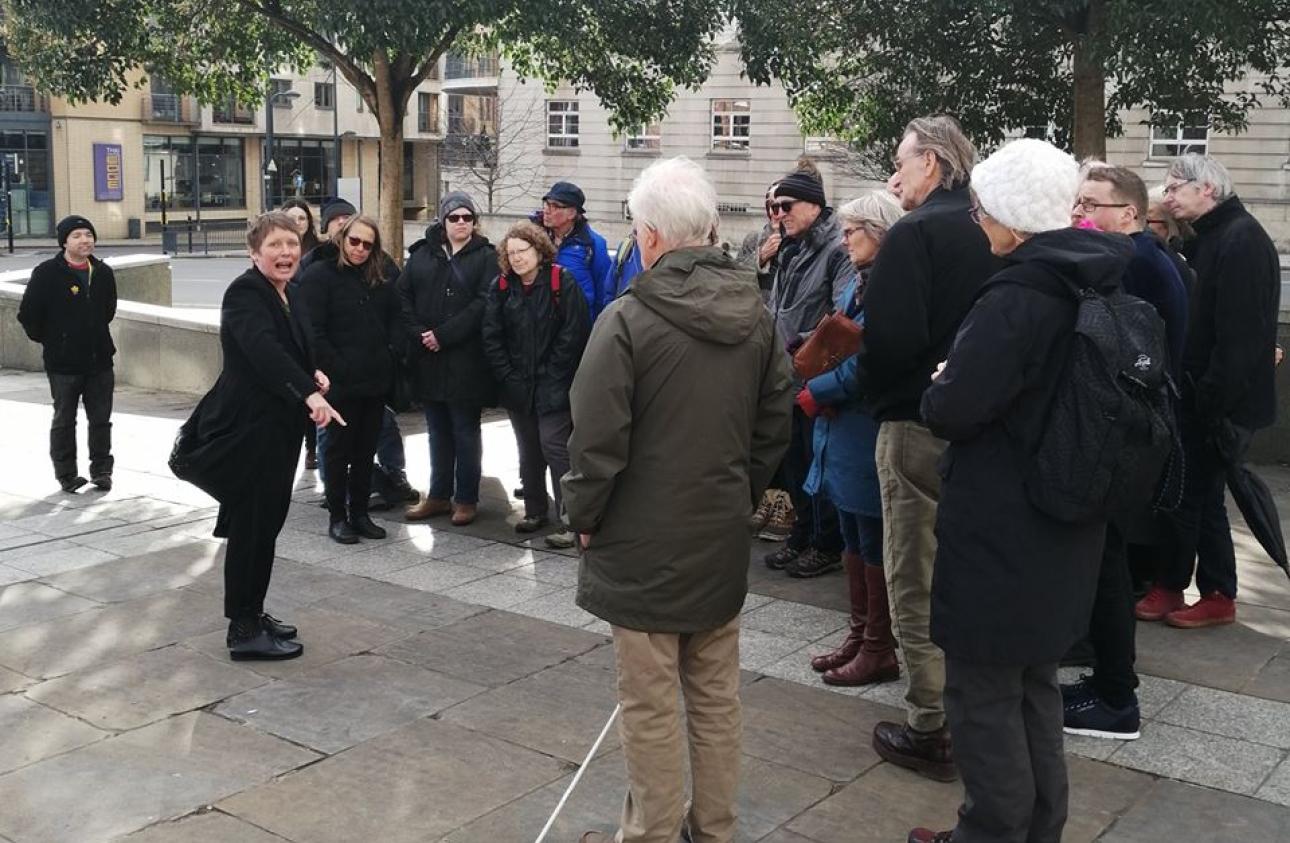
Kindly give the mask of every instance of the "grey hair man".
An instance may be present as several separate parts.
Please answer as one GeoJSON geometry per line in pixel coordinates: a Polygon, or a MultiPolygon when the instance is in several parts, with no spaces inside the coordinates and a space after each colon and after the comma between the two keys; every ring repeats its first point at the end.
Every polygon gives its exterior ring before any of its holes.
{"type": "Polygon", "coordinates": [[[692,839],[725,843],[733,840],[740,754],[739,616],[746,594],[751,538],[745,524],[788,444],[792,392],[785,355],[759,294],[754,271],[734,262],[710,242],[718,220],[715,189],[702,169],[685,158],[656,162],[639,176],[627,199],[644,268],[626,292],[608,306],[597,323],[571,388],[573,434],[569,445],[571,469],[562,479],[566,517],[582,548],[576,603],[611,624],[622,713],[620,728],[629,784],[617,834],[587,831],[582,843],[675,843],[686,824],[692,839]],[[687,816],[684,788],[685,745],[679,699],[684,694],[693,787],[687,816]]]}

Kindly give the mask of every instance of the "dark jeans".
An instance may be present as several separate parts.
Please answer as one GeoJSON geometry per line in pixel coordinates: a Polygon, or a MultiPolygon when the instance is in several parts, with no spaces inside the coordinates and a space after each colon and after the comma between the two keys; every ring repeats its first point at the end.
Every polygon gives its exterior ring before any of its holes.
{"type": "Polygon", "coordinates": [[[951,734],[955,761],[962,778],[965,793],[953,839],[957,843],[1059,843],[1067,816],[1068,780],[1063,751],[1063,706],[1057,679],[1057,665],[1015,666],[960,660],[947,655],[944,703],[951,734]]]}
{"type": "Polygon", "coordinates": [[[332,522],[360,517],[367,514],[372,480],[371,467],[382,423],[384,406],[382,398],[354,398],[331,402],[348,426],[329,425],[325,455],[320,453],[326,464],[325,493],[332,522]]]}
{"type": "Polygon", "coordinates": [[[1092,688],[1104,702],[1115,708],[1122,708],[1134,702],[1138,679],[1134,667],[1136,656],[1136,623],[1132,582],[1126,551],[1126,543],[1120,531],[1114,525],[1108,525],[1090,623],[1088,638],[1094,652],[1095,664],[1090,680],[1092,688]]]}
{"type": "MultiPolygon", "coordinates": [[[[404,472],[406,463],[403,441],[396,414],[385,406],[376,447],[376,461],[386,473],[404,472]]],[[[319,466],[318,470],[319,478],[325,485],[326,481],[325,453],[329,434],[327,428],[316,428],[316,454],[319,466]]]]}
{"type": "Polygon", "coordinates": [[[864,564],[882,568],[883,526],[881,517],[873,517],[837,509],[837,514],[845,551],[859,554],[864,564]]]}
{"type": "Polygon", "coordinates": [[[481,409],[477,406],[442,402],[426,402],[424,408],[428,434],[431,467],[429,497],[442,500],[450,498],[459,504],[478,504],[482,464],[481,409]]]}
{"type": "Polygon", "coordinates": [[[88,375],[74,375],[47,373],[54,410],[50,433],[50,454],[56,477],[60,481],[78,476],[76,429],[78,405],[83,403],[88,424],[89,469],[91,478],[107,477],[113,473],[114,462],[111,452],[111,417],[114,388],[114,369],[110,368],[88,375]]]}
{"type": "Polygon", "coordinates": [[[521,484],[524,490],[525,515],[542,517],[549,514],[550,501],[546,492],[546,474],[549,467],[553,483],[556,517],[562,518],[562,496],[559,479],[569,470],[568,441],[572,431],[571,411],[567,410],[544,414],[508,412],[517,443],[519,457],[521,484]]]}
{"type": "Polygon", "coordinates": [[[1184,409],[1179,418],[1186,465],[1182,503],[1172,515],[1176,533],[1176,543],[1170,561],[1162,571],[1156,584],[1173,591],[1184,591],[1190,584],[1194,568],[1197,586],[1202,596],[1216,591],[1235,599],[1237,588],[1235,553],[1225,506],[1226,468],[1210,436],[1200,420],[1184,409]]]}
{"type": "Polygon", "coordinates": [[[782,464],[784,480],[795,510],[795,523],[786,545],[798,551],[811,547],[825,552],[838,553],[843,547],[836,510],[824,494],[807,495],[802,488],[808,476],[813,457],[813,422],[796,404],[793,408],[791,440],[782,464]]]}

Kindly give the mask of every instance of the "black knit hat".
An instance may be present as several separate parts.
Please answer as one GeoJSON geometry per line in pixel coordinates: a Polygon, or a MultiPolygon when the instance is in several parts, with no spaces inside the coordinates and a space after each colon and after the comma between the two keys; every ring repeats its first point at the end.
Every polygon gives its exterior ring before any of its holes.
{"type": "Polygon", "coordinates": [[[70,215],[59,221],[56,227],[57,241],[60,248],[66,247],[66,241],[72,232],[79,229],[88,229],[97,242],[97,233],[92,223],[85,217],[78,215],[70,215]]]}
{"type": "Polygon", "coordinates": [[[774,199],[788,198],[807,202],[823,208],[827,206],[827,201],[821,181],[805,173],[798,171],[787,175],[773,186],[773,195],[774,199]]]}
{"type": "Polygon", "coordinates": [[[352,203],[340,198],[335,198],[322,205],[320,217],[322,231],[326,232],[330,222],[338,216],[352,217],[359,213],[352,203]]]}

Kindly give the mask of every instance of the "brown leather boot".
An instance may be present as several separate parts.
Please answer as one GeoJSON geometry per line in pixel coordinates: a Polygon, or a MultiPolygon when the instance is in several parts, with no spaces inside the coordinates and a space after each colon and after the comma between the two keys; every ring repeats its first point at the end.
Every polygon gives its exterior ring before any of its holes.
{"type": "Polygon", "coordinates": [[[856,657],[846,664],[825,672],[822,678],[826,684],[841,686],[858,686],[895,680],[901,675],[895,653],[895,640],[893,634],[884,573],[881,567],[870,565],[862,565],[867,589],[867,621],[864,627],[863,640],[860,650],[856,657]]]}
{"type": "Polygon", "coordinates": [[[451,501],[444,499],[438,499],[427,496],[415,505],[405,508],[404,513],[405,521],[418,521],[427,519],[434,516],[451,513],[452,509],[451,501]]]}
{"type": "Polygon", "coordinates": [[[930,732],[919,732],[904,724],[883,721],[875,726],[873,734],[873,747],[880,757],[889,762],[915,771],[926,777],[939,781],[954,781],[959,777],[953,761],[949,729],[945,726],[930,732]]]}
{"type": "Polygon", "coordinates": [[[475,520],[477,513],[477,506],[474,504],[458,504],[454,503],[451,518],[451,523],[455,526],[467,526],[475,520]]]}
{"type": "Polygon", "coordinates": [[[817,672],[823,672],[837,668],[853,660],[859,652],[862,644],[866,622],[867,600],[867,590],[864,570],[865,566],[859,554],[843,550],[841,554],[848,581],[850,608],[850,632],[842,644],[835,651],[812,658],[811,668],[817,672]]]}

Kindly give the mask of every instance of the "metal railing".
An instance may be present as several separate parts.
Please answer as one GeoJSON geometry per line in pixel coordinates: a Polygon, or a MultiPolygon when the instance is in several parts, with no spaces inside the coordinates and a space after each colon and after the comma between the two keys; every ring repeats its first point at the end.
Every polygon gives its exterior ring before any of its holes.
{"type": "Polygon", "coordinates": [[[497,77],[499,69],[499,61],[497,56],[472,57],[455,54],[450,54],[445,58],[444,80],[497,77]]]}
{"type": "Polygon", "coordinates": [[[30,113],[47,111],[48,105],[47,97],[37,92],[32,86],[24,85],[0,85],[0,112],[26,112],[30,113]]]}
{"type": "Polygon", "coordinates": [[[162,227],[162,247],[164,252],[171,254],[205,254],[246,250],[247,220],[220,220],[198,221],[188,218],[185,222],[169,223],[162,227]]]}

